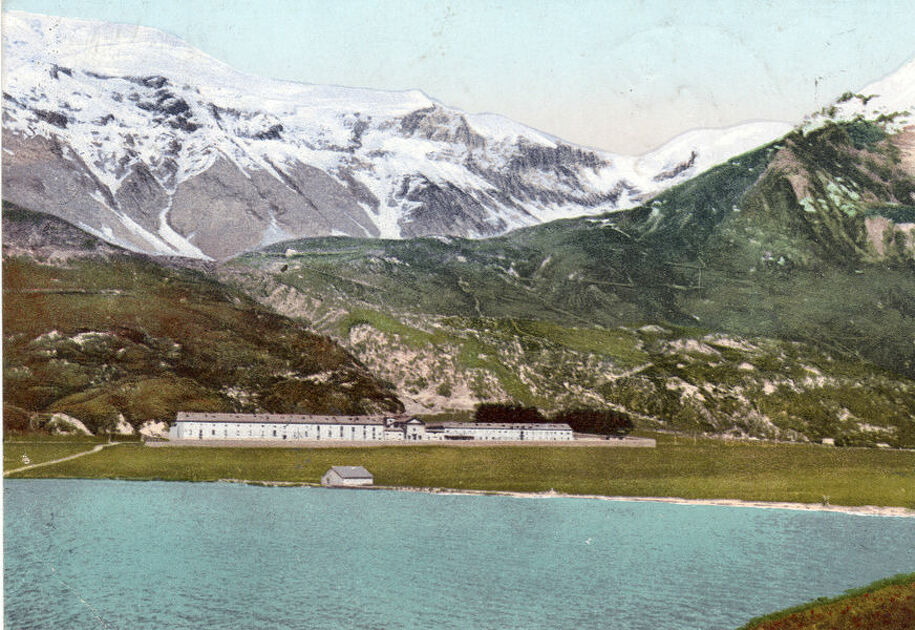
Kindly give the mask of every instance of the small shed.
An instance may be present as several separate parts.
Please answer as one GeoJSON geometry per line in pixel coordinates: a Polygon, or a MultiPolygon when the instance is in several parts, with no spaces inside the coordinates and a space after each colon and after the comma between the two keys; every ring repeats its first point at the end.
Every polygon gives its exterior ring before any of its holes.
{"type": "Polygon", "coordinates": [[[374,481],[373,475],[366,469],[361,466],[334,466],[324,474],[321,480],[321,484],[325,486],[364,486],[373,485],[374,481]]]}

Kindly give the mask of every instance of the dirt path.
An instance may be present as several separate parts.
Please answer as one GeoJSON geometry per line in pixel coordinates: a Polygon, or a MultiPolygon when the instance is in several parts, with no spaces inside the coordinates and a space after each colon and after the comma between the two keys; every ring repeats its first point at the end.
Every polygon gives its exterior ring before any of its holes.
{"type": "Polygon", "coordinates": [[[2,476],[6,477],[12,474],[40,467],[48,466],[70,460],[90,454],[98,452],[106,447],[121,444],[119,442],[100,444],[89,450],[78,453],[54,460],[33,464],[10,470],[4,472],[2,476]]]}

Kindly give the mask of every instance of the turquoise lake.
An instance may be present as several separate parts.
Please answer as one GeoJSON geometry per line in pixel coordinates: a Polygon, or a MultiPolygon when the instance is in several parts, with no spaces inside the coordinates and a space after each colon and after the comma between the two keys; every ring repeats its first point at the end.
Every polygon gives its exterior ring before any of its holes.
{"type": "Polygon", "coordinates": [[[755,616],[915,569],[915,519],[779,510],[553,498],[536,499],[307,488],[269,488],[230,484],[64,480],[5,480],[4,487],[5,628],[329,628],[492,628],[733,629],[755,616]]]}

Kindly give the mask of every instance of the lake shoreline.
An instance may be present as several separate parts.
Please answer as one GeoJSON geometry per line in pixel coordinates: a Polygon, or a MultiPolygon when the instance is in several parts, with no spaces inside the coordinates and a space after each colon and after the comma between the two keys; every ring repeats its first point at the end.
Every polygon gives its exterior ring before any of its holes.
{"type": "MultiPolygon", "coordinates": [[[[107,478],[82,478],[88,480],[135,481],[160,481],[184,483],[230,483],[266,487],[306,487],[349,490],[407,492],[440,495],[471,496],[497,496],[524,499],[582,499],[621,502],[650,502],[683,505],[737,507],[764,509],[781,509],[811,512],[829,512],[863,516],[915,518],[915,510],[903,507],[866,505],[860,506],[849,506],[814,503],[804,503],[780,501],[761,501],[719,498],[689,499],[683,497],[606,495],[563,493],[554,491],[526,492],[503,490],[488,490],[411,486],[324,486],[317,482],[294,481],[276,481],[226,478],[210,480],[136,478],[111,477],[107,478]]],[[[19,480],[30,479],[25,477],[19,480]]]]}
{"type": "Polygon", "coordinates": [[[16,472],[26,452],[33,463],[69,456],[88,445],[69,447],[10,444],[5,456],[6,478],[93,478],[211,482],[221,480],[280,486],[313,485],[334,465],[362,465],[375,475],[375,483],[392,490],[433,493],[496,494],[519,498],[557,497],[738,506],[896,516],[915,516],[909,482],[915,462],[915,454],[873,449],[828,449],[814,446],[726,445],[700,442],[683,445],[667,444],[656,449],[628,448],[475,447],[469,448],[446,447],[356,448],[145,448],[139,444],[120,444],[83,457],[16,472]]]}
{"type": "MultiPolygon", "coordinates": [[[[433,487],[389,486],[372,485],[374,486],[334,486],[327,489],[364,490],[382,490],[444,495],[485,496],[500,496],[513,498],[534,499],[562,498],[567,499],[584,499],[621,502],[652,502],[685,505],[737,507],[768,509],[784,509],[800,511],[833,512],[855,515],[893,517],[915,517],[915,510],[902,507],[880,506],[850,506],[772,501],[774,502],[731,499],[689,499],[678,497],[659,497],[603,495],[561,493],[553,491],[539,492],[525,492],[498,490],[456,489],[433,487]]],[[[222,479],[218,481],[273,487],[291,487],[298,486],[325,487],[318,483],[296,482],[276,482],[249,480],[222,479]]]]}

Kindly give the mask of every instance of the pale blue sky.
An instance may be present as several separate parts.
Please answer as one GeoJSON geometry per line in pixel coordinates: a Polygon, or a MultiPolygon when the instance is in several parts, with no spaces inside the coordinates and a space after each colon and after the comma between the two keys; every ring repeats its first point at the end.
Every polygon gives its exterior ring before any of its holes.
{"type": "Polygon", "coordinates": [[[893,71],[915,55],[915,13],[911,0],[707,0],[603,0],[453,0],[449,2],[426,0],[44,0],[4,0],[3,8],[146,25],[165,30],[241,70],[267,76],[307,82],[392,89],[419,88],[440,101],[473,112],[492,111],[575,142],[627,153],[641,153],[688,129],[701,126],[723,126],[749,120],[784,120],[792,123],[849,89],[855,90],[893,71]]]}

